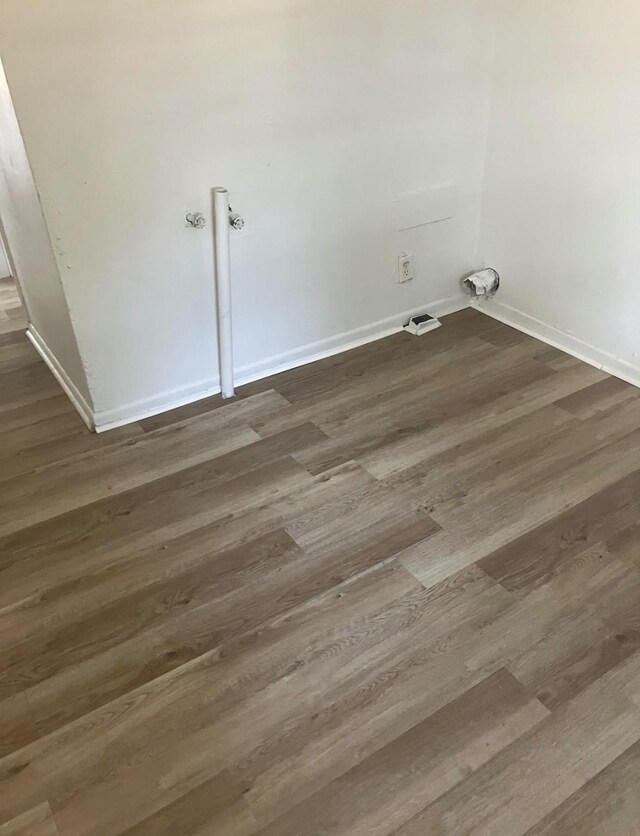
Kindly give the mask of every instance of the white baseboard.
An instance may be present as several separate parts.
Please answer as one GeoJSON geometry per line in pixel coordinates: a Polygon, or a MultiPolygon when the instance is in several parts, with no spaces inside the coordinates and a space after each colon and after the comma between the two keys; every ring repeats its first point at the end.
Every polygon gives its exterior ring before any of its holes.
{"type": "Polygon", "coordinates": [[[473,302],[473,307],[491,317],[573,356],[613,376],[621,379],[640,388],[640,368],[610,353],[585,342],[570,334],[545,323],[520,311],[493,299],[485,302],[473,302]]]}
{"type": "Polygon", "coordinates": [[[29,324],[26,334],[29,339],[63,389],[89,429],[93,431],[95,427],[93,410],[79,391],[46,343],[34,326],[29,324]]]}
{"type": "MultiPolygon", "coordinates": [[[[288,351],[236,369],[236,385],[240,386],[297,367],[344,352],[399,332],[411,316],[427,311],[438,318],[469,307],[469,299],[463,294],[413,309],[350,331],[288,351]]],[[[102,432],[171,410],[219,393],[220,385],[218,376],[176,389],[167,391],[148,399],[130,403],[113,410],[94,411],[72,381],[35,328],[31,324],[26,332],[28,337],[66,393],[89,429],[102,432]]],[[[473,302],[473,306],[479,311],[565,352],[633,385],[640,387],[640,368],[522,312],[495,300],[485,302],[473,302]]]]}
{"type": "MultiPolygon", "coordinates": [[[[444,316],[469,306],[468,296],[460,295],[419,307],[341,334],[294,349],[236,369],[234,382],[239,386],[355,348],[399,332],[412,316],[425,311],[437,316],[444,316]]],[[[156,415],[219,393],[220,384],[218,376],[184,387],[168,391],[149,399],[130,403],[116,409],[96,412],[93,416],[96,432],[102,432],[156,415]]]]}
{"type": "Polygon", "coordinates": [[[428,312],[437,318],[469,307],[468,297],[461,295],[423,305],[377,322],[292,350],[240,368],[236,370],[237,385],[243,385],[283,371],[308,364],[347,351],[400,332],[411,317],[423,312],[428,312]]]}
{"type": "Polygon", "coordinates": [[[124,406],[109,410],[102,410],[94,412],[95,428],[97,434],[148,418],[220,393],[220,385],[219,378],[215,377],[186,386],[167,391],[148,399],[129,403],[124,406]]]}

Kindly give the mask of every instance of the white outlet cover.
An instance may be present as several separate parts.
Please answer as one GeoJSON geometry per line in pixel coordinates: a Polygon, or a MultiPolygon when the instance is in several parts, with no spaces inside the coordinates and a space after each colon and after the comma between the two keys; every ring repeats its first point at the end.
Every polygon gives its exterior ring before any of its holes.
{"type": "Polygon", "coordinates": [[[397,283],[403,283],[411,281],[415,278],[415,268],[412,254],[404,253],[398,256],[397,283]]]}

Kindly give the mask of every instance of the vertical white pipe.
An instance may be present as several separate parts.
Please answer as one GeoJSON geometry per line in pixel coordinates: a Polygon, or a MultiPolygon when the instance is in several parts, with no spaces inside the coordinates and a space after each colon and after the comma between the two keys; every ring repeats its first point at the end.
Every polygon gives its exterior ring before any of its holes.
{"type": "Polygon", "coordinates": [[[228,191],[224,188],[214,188],[213,193],[215,279],[216,284],[218,322],[219,362],[222,398],[232,398],[235,394],[234,385],[231,305],[230,237],[229,204],[228,191]]]}

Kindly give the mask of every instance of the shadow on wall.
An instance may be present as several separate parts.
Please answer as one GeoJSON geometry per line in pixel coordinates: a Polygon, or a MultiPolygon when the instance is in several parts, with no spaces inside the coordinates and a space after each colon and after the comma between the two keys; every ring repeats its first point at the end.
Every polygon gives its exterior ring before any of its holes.
{"type": "Polygon", "coordinates": [[[0,239],[0,279],[8,277],[11,275],[11,269],[9,265],[8,258],[5,251],[1,238],[0,239]]]}
{"type": "Polygon", "coordinates": [[[9,261],[23,296],[29,319],[28,335],[86,421],[91,426],[91,398],[72,324],[70,314],[40,202],[4,71],[0,64],[0,225],[9,261]]]}

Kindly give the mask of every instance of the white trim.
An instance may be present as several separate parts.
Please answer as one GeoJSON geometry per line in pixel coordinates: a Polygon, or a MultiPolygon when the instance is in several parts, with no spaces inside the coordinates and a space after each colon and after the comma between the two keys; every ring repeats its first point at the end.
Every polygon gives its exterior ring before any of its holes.
{"type": "Polygon", "coordinates": [[[183,387],[165,391],[161,394],[142,401],[131,402],[125,406],[109,410],[96,411],[94,415],[96,433],[100,433],[142,420],[220,393],[220,377],[216,377],[183,387]]]}
{"type": "Polygon", "coordinates": [[[494,299],[483,302],[473,301],[472,306],[481,312],[491,317],[573,356],[611,375],[640,388],[640,367],[634,365],[629,362],[535,318],[494,299]]]}
{"type": "Polygon", "coordinates": [[[94,415],[93,411],[80,391],[79,391],[35,327],[29,323],[26,335],[40,355],[69,398],[84,422],[91,431],[95,430],[94,415]]]}
{"type": "Polygon", "coordinates": [[[400,332],[412,316],[427,312],[436,317],[445,316],[470,306],[468,297],[462,295],[426,304],[374,323],[274,356],[260,362],[241,367],[236,370],[237,383],[241,385],[284,371],[301,366],[347,351],[400,332]]]}
{"type": "MultiPolygon", "coordinates": [[[[235,369],[235,383],[239,386],[338,354],[400,332],[411,316],[427,311],[436,317],[443,316],[461,310],[469,305],[468,297],[459,295],[447,299],[425,304],[419,307],[344,333],[294,349],[235,369]]],[[[184,387],[168,391],[148,399],[130,403],[117,409],[98,411],[93,416],[96,432],[102,432],[135,422],[220,393],[220,382],[218,376],[184,387]]]]}

